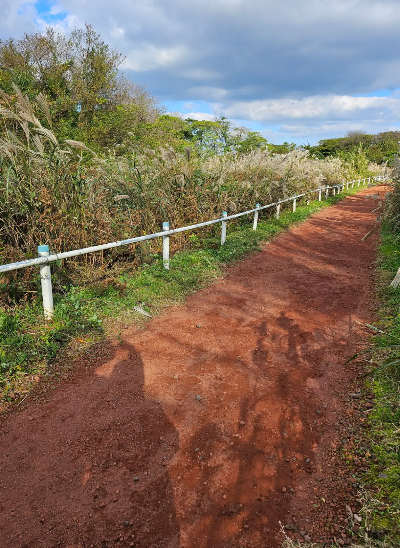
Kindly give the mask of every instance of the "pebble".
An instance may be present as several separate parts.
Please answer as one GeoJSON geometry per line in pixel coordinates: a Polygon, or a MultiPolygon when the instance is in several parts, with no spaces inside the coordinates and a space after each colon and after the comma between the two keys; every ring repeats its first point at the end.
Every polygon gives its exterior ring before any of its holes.
{"type": "Polygon", "coordinates": [[[202,399],[201,395],[196,395],[195,398],[197,401],[201,401],[202,399]]]}
{"type": "Polygon", "coordinates": [[[201,328],[201,324],[197,324],[196,327],[197,328],[201,328]]]}
{"type": "Polygon", "coordinates": [[[309,535],[305,535],[304,538],[304,539],[306,542],[310,542],[311,541],[311,537],[309,535]]]}
{"type": "Polygon", "coordinates": [[[356,514],[353,515],[355,516],[353,516],[356,522],[357,521],[359,523],[361,523],[362,519],[361,516],[360,516],[356,514]]]}
{"type": "Polygon", "coordinates": [[[137,482],[139,481],[139,477],[134,477],[134,481],[137,482]]]}
{"type": "Polygon", "coordinates": [[[124,526],[127,527],[131,524],[130,523],[129,520],[125,520],[124,522],[124,526]]]}
{"type": "Polygon", "coordinates": [[[286,487],[283,487],[282,490],[283,493],[286,493],[287,490],[286,487]]]}

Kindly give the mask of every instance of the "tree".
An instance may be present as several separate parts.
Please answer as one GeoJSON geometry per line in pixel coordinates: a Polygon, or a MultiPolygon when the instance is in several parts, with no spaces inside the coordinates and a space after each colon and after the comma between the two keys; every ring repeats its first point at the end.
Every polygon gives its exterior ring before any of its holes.
{"type": "Polygon", "coordinates": [[[272,153],[279,154],[286,154],[297,149],[297,145],[294,143],[290,143],[286,141],[284,143],[279,145],[273,144],[268,144],[268,148],[272,153]]]}
{"type": "Polygon", "coordinates": [[[75,29],[67,38],[50,27],[43,34],[39,33],[26,34],[19,42],[12,39],[0,41],[0,87],[9,95],[11,102],[14,98],[13,83],[17,85],[25,95],[32,99],[41,93],[47,98],[52,112],[55,132],[62,138],[97,139],[96,123],[100,123],[103,146],[115,144],[115,139],[110,131],[103,131],[107,124],[105,120],[108,114],[112,114],[110,121],[114,123],[117,119],[126,128],[132,129],[135,125],[154,121],[161,112],[157,102],[143,89],[124,78],[119,69],[124,57],[113,48],[107,45],[89,24],[83,29],[75,29]]]}
{"type": "Polygon", "coordinates": [[[251,131],[250,129],[243,127],[234,127],[232,123],[223,116],[212,121],[185,119],[187,126],[183,133],[183,138],[185,139],[204,154],[223,154],[227,152],[247,153],[255,149],[266,148],[267,142],[260,133],[251,131]]]}

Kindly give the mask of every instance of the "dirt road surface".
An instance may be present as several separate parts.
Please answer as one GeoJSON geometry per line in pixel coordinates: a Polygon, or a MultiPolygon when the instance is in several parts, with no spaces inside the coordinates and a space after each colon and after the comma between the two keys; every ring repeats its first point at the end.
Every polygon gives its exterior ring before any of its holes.
{"type": "Polygon", "coordinates": [[[187,298],[185,305],[170,308],[142,329],[127,329],[121,341],[106,342],[92,349],[75,374],[45,399],[3,418],[0,430],[0,548],[50,548],[57,547],[224,548],[246,547],[279,548],[281,539],[279,521],[293,537],[330,541],[342,525],[336,515],[356,498],[356,487],[350,482],[336,484],[338,473],[346,475],[337,452],[340,434],[338,427],[352,414],[348,395],[356,390],[357,366],[344,364],[360,341],[356,322],[370,322],[373,296],[372,267],[376,252],[376,236],[360,241],[375,223],[374,200],[363,197],[372,190],[365,190],[324,211],[267,244],[263,250],[229,269],[225,279],[187,298]]]}

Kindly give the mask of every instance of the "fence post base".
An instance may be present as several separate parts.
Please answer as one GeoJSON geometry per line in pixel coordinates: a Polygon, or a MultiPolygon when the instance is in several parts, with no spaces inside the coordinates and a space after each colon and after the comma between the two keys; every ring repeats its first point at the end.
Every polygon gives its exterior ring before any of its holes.
{"type": "Polygon", "coordinates": [[[257,228],[259,212],[258,209],[260,208],[260,204],[257,203],[256,206],[257,210],[254,213],[253,230],[255,231],[257,228]]]}
{"type": "MultiPolygon", "coordinates": [[[[49,264],[45,264],[40,266],[40,274],[41,280],[42,292],[44,315],[45,319],[48,321],[52,320],[54,313],[53,295],[52,291],[51,270],[49,264]]],[[[49,249],[49,245],[42,245],[38,247],[38,253],[39,257],[45,257],[50,255],[49,249]]]]}
{"type": "MultiPolygon", "coordinates": [[[[164,236],[162,237],[163,241],[163,263],[164,269],[169,270],[170,265],[169,264],[169,236],[164,236]]],[[[168,233],[169,229],[169,222],[163,222],[163,231],[168,233]]]]}
{"type": "MultiPolygon", "coordinates": [[[[226,227],[227,223],[226,221],[222,221],[221,232],[221,245],[225,244],[226,240],[226,227]]],[[[225,210],[222,214],[222,217],[227,217],[227,213],[225,210]]]]}

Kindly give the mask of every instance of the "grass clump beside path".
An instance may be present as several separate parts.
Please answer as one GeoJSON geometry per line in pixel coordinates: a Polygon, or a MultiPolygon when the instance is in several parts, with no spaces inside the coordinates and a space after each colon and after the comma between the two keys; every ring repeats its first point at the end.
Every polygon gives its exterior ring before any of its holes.
{"type": "MultiPolygon", "coordinates": [[[[252,230],[252,216],[239,223],[228,222],[227,240],[224,246],[220,246],[220,235],[202,237],[200,232],[194,232],[190,237],[191,245],[189,250],[177,253],[171,259],[169,272],[163,268],[162,259],[159,255],[154,255],[151,262],[135,272],[123,272],[118,275],[84,287],[58,285],[58,292],[54,293],[55,313],[54,320],[48,324],[44,320],[38,279],[38,295],[35,301],[17,308],[12,312],[0,311],[0,386],[4,408],[10,402],[19,401],[29,389],[30,385],[44,376],[56,374],[57,368],[49,368],[63,348],[67,347],[74,353],[105,336],[118,336],[122,329],[133,323],[142,323],[146,318],[133,309],[137,305],[152,316],[168,305],[181,302],[186,296],[221,276],[225,265],[259,249],[261,243],[273,237],[293,224],[301,222],[318,210],[337,202],[355,191],[346,192],[321,202],[313,201],[306,205],[298,205],[296,213],[288,209],[281,212],[280,219],[272,218],[259,220],[257,231],[252,230]]],[[[57,278],[59,266],[54,265],[52,277],[57,278]]]]}
{"type": "Polygon", "coordinates": [[[366,477],[367,488],[363,513],[365,520],[365,532],[376,539],[376,546],[400,546],[400,288],[390,288],[389,284],[400,266],[400,234],[394,233],[392,223],[387,219],[382,224],[379,268],[381,276],[382,285],[379,291],[380,310],[377,326],[380,330],[374,339],[374,348],[371,373],[367,378],[367,383],[374,397],[373,409],[369,415],[372,458],[366,477]]]}

